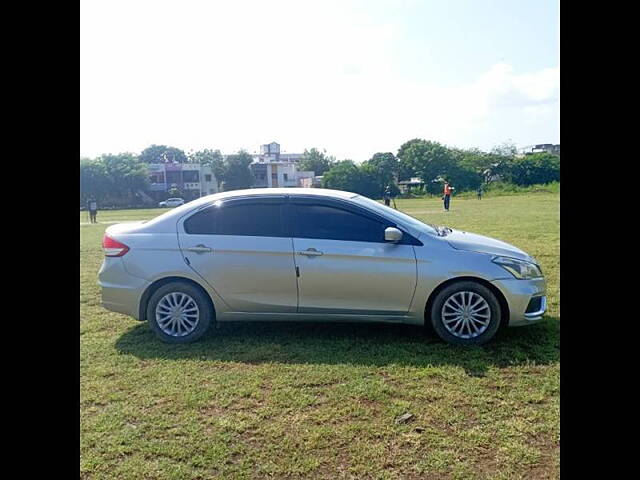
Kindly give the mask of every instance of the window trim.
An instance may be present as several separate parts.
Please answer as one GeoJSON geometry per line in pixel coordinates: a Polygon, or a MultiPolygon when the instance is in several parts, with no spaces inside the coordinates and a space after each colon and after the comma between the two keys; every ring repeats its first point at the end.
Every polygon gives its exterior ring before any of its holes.
{"type": "MultiPolygon", "coordinates": [[[[423,242],[412,235],[401,225],[374,212],[351,202],[338,198],[313,195],[306,195],[278,194],[274,193],[260,196],[252,195],[235,196],[230,198],[222,198],[202,205],[192,211],[186,213],[178,219],[180,233],[188,235],[199,235],[197,234],[188,234],[184,227],[184,223],[187,219],[203,210],[208,208],[219,202],[223,204],[226,203],[243,201],[251,203],[265,199],[268,200],[279,200],[283,202],[280,212],[281,216],[281,228],[286,237],[264,237],[267,238],[293,238],[293,222],[294,210],[291,204],[299,201],[315,203],[344,209],[356,214],[370,217],[374,220],[389,224],[397,228],[403,232],[403,238],[399,245],[405,245],[424,246],[423,242]]],[[[368,243],[390,243],[392,242],[370,242],[368,243]]],[[[199,234],[202,235],[218,235],[216,234],[199,234]]],[[[351,241],[349,240],[337,240],[340,241],[351,241]]]]}

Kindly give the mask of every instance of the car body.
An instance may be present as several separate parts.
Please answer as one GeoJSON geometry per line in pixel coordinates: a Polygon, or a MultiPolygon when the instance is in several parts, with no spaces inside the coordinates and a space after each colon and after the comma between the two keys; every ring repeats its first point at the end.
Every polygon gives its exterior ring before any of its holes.
{"type": "Polygon", "coordinates": [[[169,199],[159,202],[158,206],[166,208],[167,207],[172,208],[184,205],[185,203],[184,199],[180,198],[169,198],[169,199]]]}
{"type": "Polygon", "coordinates": [[[197,199],[146,222],[111,225],[102,240],[106,255],[99,273],[103,307],[148,322],[163,341],[180,342],[196,340],[213,321],[324,321],[383,322],[433,326],[440,337],[453,344],[479,344],[490,340],[500,326],[521,326],[540,321],[546,308],[545,281],[535,259],[513,245],[481,235],[430,225],[365,197],[352,193],[325,189],[273,188],[224,192],[197,199]]]}

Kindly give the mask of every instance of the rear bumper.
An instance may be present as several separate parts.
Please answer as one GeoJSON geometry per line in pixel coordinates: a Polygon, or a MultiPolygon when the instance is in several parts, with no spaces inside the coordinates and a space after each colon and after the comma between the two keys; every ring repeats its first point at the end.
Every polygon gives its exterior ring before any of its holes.
{"type": "Polygon", "coordinates": [[[508,279],[496,280],[492,282],[504,295],[508,303],[510,315],[508,326],[520,326],[532,324],[542,320],[544,314],[547,306],[546,295],[546,283],[544,278],[529,280],[521,280],[515,279],[508,279]]]}
{"type": "Polygon", "coordinates": [[[112,258],[106,257],[98,274],[98,283],[102,289],[102,306],[108,310],[128,315],[139,320],[140,318],[139,306],[142,295],[150,283],[143,279],[130,275],[124,267],[122,258],[112,258]]]}

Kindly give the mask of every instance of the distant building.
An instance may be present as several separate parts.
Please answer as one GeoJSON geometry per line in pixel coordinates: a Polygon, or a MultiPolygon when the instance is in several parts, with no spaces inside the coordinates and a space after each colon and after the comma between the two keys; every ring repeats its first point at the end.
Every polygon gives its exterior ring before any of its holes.
{"type": "Polygon", "coordinates": [[[260,188],[294,187],[298,186],[296,175],[295,163],[271,161],[263,163],[255,162],[249,166],[254,177],[254,188],[260,188]]]}
{"type": "Polygon", "coordinates": [[[412,188],[425,186],[425,182],[421,178],[417,177],[413,177],[408,180],[401,181],[397,182],[398,187],[401,193],[406,193],[412,188]]]}
{"type": "Polygon", "coordinates": [[[185,200],[189,200],[218,192],[218,187],[217,180],[210,166],[192,163],[161,163],[159,164],[148,164],[148,168],[150,185],[150,197],[157,199],[164,199],[168,190],[175,186],[181,191],[185,200]]]}
{"type": "Polygon", "coordinates": [[[521,150],[521,154],[530,155],[536,153],[540,153],[544,152],[559,156],[560,156],[560,144],[539,144],[525,147],[521,150]]]}
{"type": "Polygon", "coordinates": [[[259,154],[254,156],[254,161],[260,163],[278,162],[291,163],[298,163],[303,159],[304,155],[303,153],[281,153],[280,148],[280,144],[273,142],[273,143],[261,145],[259,154]]]}
{"type": "Polygon", "coordinates": [[[254,177],[254,188],[266,188],[289,187],[313,186],[315,175],[314,171],[300,171],[296,168],[305,155],[301,153],[281,153],[279,144],[275,142],[271,142],[273,143],[261,145],[259,154],[254,155],[254,162],[249,166],[254,177]]]}

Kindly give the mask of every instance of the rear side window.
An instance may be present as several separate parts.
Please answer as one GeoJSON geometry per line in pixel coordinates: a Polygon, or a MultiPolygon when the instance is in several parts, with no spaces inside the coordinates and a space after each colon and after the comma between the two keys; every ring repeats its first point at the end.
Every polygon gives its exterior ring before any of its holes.
{"type": "Polygon", "coordinates": [[[296,218],[293,223],[294,235],[298,238],[309,238],[351,241],[378,242],[384,242],[384,230],[389,225],[365,216],[337,207],[319,204],[298,204],[294,206],[296,218]]]}
{"type": "Polygon", "coordinates": [[[282,202],[231,202],[216,206],[212,206],[193,215],[183,223],[187,234],[206,234],[248,236],[281,237],[286,236],[283,228],[282,215],[282,202]]]}
{"type": "Polygon", "coordinates": [[[216,219],[217,207],[214,206],[200,211],[194,214],[184,222],[184,229],[187,234],[215,234],[216,219]]]}

